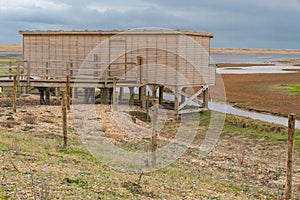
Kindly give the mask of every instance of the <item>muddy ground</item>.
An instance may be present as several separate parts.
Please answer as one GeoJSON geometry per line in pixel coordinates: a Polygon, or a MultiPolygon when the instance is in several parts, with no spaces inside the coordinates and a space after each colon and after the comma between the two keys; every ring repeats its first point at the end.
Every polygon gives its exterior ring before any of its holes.
{"type": "MultiPolygon", "coordinates": [[[[297,114],[297,118],[300,119],[300,92],[295,91],[295,92],[290,91],[292,86],[296,88],[300,86],[300,73],[292,73],[290,74],[241,74],[235,75],[225,74],[221,75],[222,80],[225,86],[227,102],[239,107],[249,110],[272,113],[273,114],[286,116],[292,112],[297,114]]],[[[220,77],[218,77],[216,86],[210,91],[215,92],[214,96],[218,96],[219,91],[218,88],[221,84],[220,77]]]]}

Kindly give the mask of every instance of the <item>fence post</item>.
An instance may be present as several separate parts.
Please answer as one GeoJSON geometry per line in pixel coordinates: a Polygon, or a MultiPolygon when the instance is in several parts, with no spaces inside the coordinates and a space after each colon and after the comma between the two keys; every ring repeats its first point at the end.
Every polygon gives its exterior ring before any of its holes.
{"type": "Polygon", "coordinates": [[[20,80],[20,73],[21,75],[20,70],[20,62],[17,62],[17,73],[16,71],[17,79],[18,84],[20,80]]]}
{"type": "Polygon", "coordinates": [[[159,105],[159,101],[156,97],[154,100],[153,98],[153,109],[154,107],[153,116],[153,125],[152,142],[152,167],[155,167],[157,163],[156,164],[157,160],[156,151],[158,146],[157,144],[158,128],[158,113],[159,105]]]}
{"type": "Polygon", "coordinates": [[[60,91],[62,92],[62,102],[61,100],[62,110],[63,126],[63,147],[66,148],[67,148],[68,144],[68,138],[67,121],[67,113],[66,92],[65,90],[60,91]]]}
{"type": "Polygon", "coordinates": [[[67,109],[70,110],[70,95],[71,91],[70,82],[70,69],[68,63],[67,65],[66,80],[66,97],[67,109]]]}
{"type": "Polygon", "coordinates": [[[17,79],[16,74],[13,78],[13,112],[16,113],[16,106],[17,102],[16,104],[17,92],[17,79]]]}
{"type": "Polygon", "coordinates": [[[286,180],[286,184],[285,199],[293,199],[293,189],[292,185],[293,175],[293,161],[294,147],[295,141],[294,143],[295,131],[295,115],[294,113],[290,113],[288,117],[288,144],[287,159],[286,180]]]}

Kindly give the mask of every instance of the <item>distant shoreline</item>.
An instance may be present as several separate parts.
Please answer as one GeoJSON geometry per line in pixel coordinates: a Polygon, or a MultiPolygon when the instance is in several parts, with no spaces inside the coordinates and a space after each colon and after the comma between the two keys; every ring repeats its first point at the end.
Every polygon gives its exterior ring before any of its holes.
{"type": "Polygon", "coordinates": [[[0,44],[0,52],[22,52],[23,50],[23,48],[21,44],[0,44]]]}
{"type": "Polygon", "coordinates": [[[210,53],[213,54],[300,54],[300,50],[294,49],[267,49],[249,48],[211,48],[211,49],[210,53]]]}
{"type": "MultiPolygon", "coordinates": [[[[211,49],[210,53],[213,54],[300,54],[300,50],[294,49],[267,49],[249,48],[211,48],[211,49]]],[[[23,50],[23,48],[21,44],[0,44],[0,52],[22,52],[23,50]]]]}

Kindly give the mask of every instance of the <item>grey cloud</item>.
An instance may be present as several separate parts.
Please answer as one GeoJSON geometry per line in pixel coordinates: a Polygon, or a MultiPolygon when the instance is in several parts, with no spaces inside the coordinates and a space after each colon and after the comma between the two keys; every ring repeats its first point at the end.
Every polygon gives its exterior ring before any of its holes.
{"type": "Polygon", "coordinates": [[[209,31],[215,32],[215,36],[212,45],[221,47],[225,46],[232,47],[254,47],[277,48],[299,48],[296,41],[300,43],[297,33],[300,29],[296,22],[300,21],[300,10],[299,0],[282,1],[280,0],[247,0],[243,1],[237,0],[213,0],[209,1],[199,0],[191,0],[187,1],[177,0],[136,0],[128,2],[120,0],[101,1],[108,9],[104,9],[100,12],[95,9],[89,9],[93,6],[101,5],[100,1],[91,0],[82,1],[76,0],[64,0],[59,1],[71,6],[65,11],[54,10],[45,11],[36,9],[26,12],[16,13],[12,16],[4,13],[0,13],[0,25],[6,22],[7,31],[1,30],[0,35],[0,42],[11,41],[15,39],[2,36],[8,32],[13,33],[11,37],[15,37],[19,29],[33,29],[37,28],[52,29],[56,28],[63,29],[121,29],[125,30],[138,27],[158,27],[176,29],[178,28],[187,29],[209,31]]]}

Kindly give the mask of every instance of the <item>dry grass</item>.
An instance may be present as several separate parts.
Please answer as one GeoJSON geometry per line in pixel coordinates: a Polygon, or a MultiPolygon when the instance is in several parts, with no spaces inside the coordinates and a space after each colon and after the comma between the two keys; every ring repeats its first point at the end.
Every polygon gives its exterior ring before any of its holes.
{"type": "MultiPolygon", "coordinates": [[[[38,199],[43,196],[49,199],[194,199],[275,199],[281,196],[283,191],[285,162],[284,158],[285,150],[285,144],[279,136],[285,133],[286,129],[282,128],[271,133],[273,125],[228,115],[223,133],[214,151],[202,159],[198,159],[199,151],[192,148],[179,159],[169,166],[154,172],[141,175],[121,172],[104,165],[97,161],[86,149],[82,144],[73,126],[72,113],[69,113],[69,145],[67,149],[62,148],[61,110],[59,106],[44,107],[40,106],[29,106],[18,108],[23,111],[13,116],[17,124],[12,127],[0,126],[0,199],[38,199]],[[28,124],[34,128],[25,131],[23,126],[29,126],[23,116],[28,116],[28,113],[34,113],[40,117],[34,119],[35,124],[28,124]],[[54,123],[48,123],[46,119],[47,119],[54,123]]],[[[110,140],[117,140],[120,147],[133,151],[138,148],[142,148],[141,141],[146,144],[149,140],[140,138],[128,140],[116,134],[110,134],[110,140]]],[[[208,125],[209,113],[204,113],[201,118],[201,124],[195,143],[200,145],[208,125]]],[[[166,123],[161,137],[172,138],[173,128],[177,129],[178,123],[166,123]]],[[[117,131],[114,124],[106,123],[106,132],[117,131]]],[[[2,108],[2,114],[10,113],[10,108],[2,108]]],[[[101,120],[110,112],[102,112],[101,120]]],[[[2,116],[0,120],[7,122],[6,117],[2,116]]],[[[298,159],[295,168],[300,168],[298,159]]],[[[299,177],[299,172],[295,171],[295,177],[299,177]]],[[[167,142],[161,138],[159,142],[167,142]]],[[[300,157],[298,151],[296,157],[300,157]]],[[[300,179],[295,185],[299,184],[300,179]]]]}

